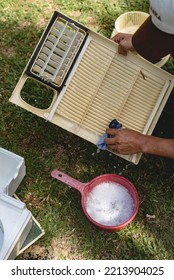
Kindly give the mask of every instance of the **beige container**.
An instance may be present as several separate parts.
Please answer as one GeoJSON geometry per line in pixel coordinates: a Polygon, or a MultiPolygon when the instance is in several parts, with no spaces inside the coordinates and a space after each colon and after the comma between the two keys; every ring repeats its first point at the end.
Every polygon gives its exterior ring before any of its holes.
{"type": "MultiPolygon", "coordinates": [[[[121,15],[116,19],[115,24],[115,28],[112,34],[112,37],[118,33],[121,32],[121,33],[125,33],[134,34],[137,30],[144,22],[149,16],[149,14],[144,12],[137,11],[133,11],[131,12],[127,12],[121,15]]],[[[156,63],[156,66],[161,67],[167,62],[170,56],[171,55],[166,55],[168,56],[163,57],[160,61],[156,63]]]]}
{"type": "Polygon", "coordinates": [[[145,20],[149,17],[149,14],[144,12],[134,11],[132,12],[128,12],[121,15],[116,19],[115,24],[115,28],[117,33],[121,32],[126,33],[132,34],[136,32],[140,25],[142,25],[145,20]]]}

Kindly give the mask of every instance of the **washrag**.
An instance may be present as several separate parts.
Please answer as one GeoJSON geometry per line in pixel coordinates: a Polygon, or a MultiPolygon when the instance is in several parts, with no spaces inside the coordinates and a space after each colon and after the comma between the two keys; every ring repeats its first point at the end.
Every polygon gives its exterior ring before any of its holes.
{"type": "MultiPolygon", "coordinates": [[[[101,150],[105,150],[106,149],[106,145],[104,141],[106,140],[104,139],[109,137],[111,136],[106,133],[104,133],[100,138],[97,143],[97,147],[101,150]]],[[[120,123],[115,119],[111,121],[109,125],[109,128],[115,129],[119,129],[122,128],[122,124],[120,123]]]]}

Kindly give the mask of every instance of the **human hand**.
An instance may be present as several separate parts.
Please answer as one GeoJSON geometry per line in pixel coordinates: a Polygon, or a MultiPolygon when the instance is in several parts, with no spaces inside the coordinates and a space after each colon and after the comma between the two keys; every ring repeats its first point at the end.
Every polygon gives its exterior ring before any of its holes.
{"type": "Polygon", "coordinates": [[[132,44],[132,36],[133,36],[132,34],[122,33],[117,33],[113,38],[112,36],[111,40],[117,43],[118,45],[119,43],[118,50],[118,51],[120,54],[127,55],[127,51],[135,51],[135,50],[132,44]]]}
{"type": "Polygon", "coordinates": [[[106,133],[110,135],[111,137],[105,139],[105,145],[106,143],[108,149],[119,154],[125,155],[129,154],[133,154],[143,152],[143,148],[145,141],[145,135],[142,134],[133,130],[125,129],[112,129],[108,128],[106,131],[106,133]]]}

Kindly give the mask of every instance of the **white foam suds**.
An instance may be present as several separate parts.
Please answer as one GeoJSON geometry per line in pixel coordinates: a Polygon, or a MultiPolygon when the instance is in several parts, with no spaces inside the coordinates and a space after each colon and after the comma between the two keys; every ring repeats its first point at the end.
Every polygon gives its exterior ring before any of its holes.
{"type": "Polygon", "coordinates": [[[114,182],[103,182],[96,186],[90,193],[87,199],[86,204],[86,209],[91,218],[100,224],[108,226],[116,226],[121,224],[128,220],[132,216],[134,209],[134,202],[129,192],[126,188],[119,184],[114,182]]]}

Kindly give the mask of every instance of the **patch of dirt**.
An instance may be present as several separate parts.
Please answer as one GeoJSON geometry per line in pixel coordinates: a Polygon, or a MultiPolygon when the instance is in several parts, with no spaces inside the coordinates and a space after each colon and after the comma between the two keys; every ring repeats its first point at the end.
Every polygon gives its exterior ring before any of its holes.
{"type": "Polygon", "coordinates": [[[72,11],[74,12],[69,11],[68,13],[69,17],[75,18],[79,18],[81,16],[81,12],[79,11],[72,11]]]}
{"type": "Polygon", "coordinates": [[[26,196],[24,200],[23,198],[23,202],[25,202],[30,209],[30,210],[35,209],[42,209],[41,202],[40,196],[39,198],[38,196],[31,194],[33,193],[28,192],[26,196]]]}
{"type": "Polygon", "coordinates": [[[14,48],[12,47],[5,47],[1,46],[0,50],[1,54],[7,57],[10,57],[14,55],[14,48]]]}
{"type": "Polygon", "coordinates": [[[20,259],[33,260],[51,260],[52,258],[52,257],[48,249],[43,246],[35,245],[33,245],[27,249],[24,253],[21,254],[20,259]]]}
{"type": "Polygon", "coordinates": [[[70,260],[79,260],[84,258],[76,251],[76,246],[73,247],[71,243],[70,237],[65,237],[58,240],[59,239],[53,239],[51,245],[51,249],[52,259],[55,260],[63,259],[70,260]]]}
{"type": "Polygon", "coordinates": [[[83,259],[83,256],[79,254],[76,250],[76,246],[73,247],[71,243],[70,237],[65,236],[59,239],[57,239],[53,238],[50,246],[47,248],[43,246],[36,245],[34,244],[21,254],[20,259],[35,260],[79,260],[83,259]]]}

